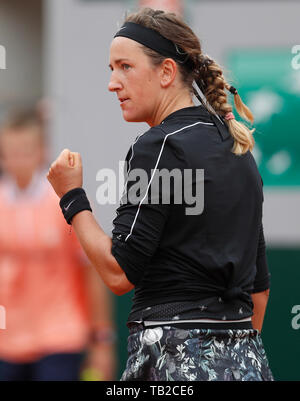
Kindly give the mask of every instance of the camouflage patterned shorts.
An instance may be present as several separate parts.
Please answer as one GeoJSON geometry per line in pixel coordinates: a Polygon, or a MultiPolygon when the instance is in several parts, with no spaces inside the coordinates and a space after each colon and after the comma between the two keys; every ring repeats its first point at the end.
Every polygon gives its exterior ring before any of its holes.
{"type": "Polygon", "coordinates": [[[236,329],[232,330],[218,329],[181,329],[169,326],[159,326],[159,327],[137,330],[130,329],[130,334],[128,338],[128,358],[126,368],[120,381],[244,381],[269,381],[274,380],[271,372],[259,332],[253,329],[236,329]]]}

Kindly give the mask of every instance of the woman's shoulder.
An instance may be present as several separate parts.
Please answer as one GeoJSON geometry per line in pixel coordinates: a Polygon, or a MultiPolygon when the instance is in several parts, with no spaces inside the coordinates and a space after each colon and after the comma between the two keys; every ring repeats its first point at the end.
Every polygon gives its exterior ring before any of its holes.
{"type": "Polygon", "coordinates": [[[161,168],[169,168],[174,165],[176,166],[183,161],[183,155],[179,147],[174,142],[169,140],[168,135],[162,126],[156,126],[151,128],[142,134],[136,137],[129,150],[126,157],[126,161],[132,166],[138,167],[161,168]]]}

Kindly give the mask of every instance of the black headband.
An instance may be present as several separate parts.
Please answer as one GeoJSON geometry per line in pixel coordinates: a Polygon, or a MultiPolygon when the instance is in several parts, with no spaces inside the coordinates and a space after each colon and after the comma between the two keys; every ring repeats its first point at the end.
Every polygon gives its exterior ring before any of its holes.
{"type": "Polygon", "coordinates": [[[143,26],[132,22],[126,22],[115,35],[114,37],[120,37],[118,36],[126,37],[140,43],[145,46],[153,50],[166,57],[169,57],[182,64],[186,65],[188,68],[193,69],[195,64],[190,60],[189,55],[173,42],[163,36],[155,30],[143,26]]]}

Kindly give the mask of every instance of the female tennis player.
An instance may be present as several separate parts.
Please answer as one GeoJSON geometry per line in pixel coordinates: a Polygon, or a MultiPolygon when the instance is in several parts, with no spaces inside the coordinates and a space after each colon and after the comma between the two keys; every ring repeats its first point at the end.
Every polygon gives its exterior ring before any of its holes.
{"type": "Polygon", "coordinates": [[[130,332],[128,340],[128,361],[121,380],[176,380],[185,381],[218,380],[273,380],[260,335],[269,292],[269,279],[262,222],[263,191],[261,178],[251,152],[255,143],[250,129],[236,120],[226,94],[233,95],[237,112],[244,119],[253,122],[252,113],[242,102],[237,90],[226,82],[221,69],[214,60],[202,53],[198,38],[184,22],[173,14],[146,8],[128,17],[113,39],[110,50],[111,77],[108,89],[117,95],[124,119],[129,122],[147,122],[150,129],[135,139],[127,155],[127,179],[111,237],[105,234],[95,219],[85,192],[82,188],[82,168],[80,155],[65,149],[49,169],[48,178],[60,199],[60,205],[68,223],[72,225],[84,250],[108,287],[119,296],[135,288],[132,308],[127,322],[130,332]],[[193,95],[202,102],[196,107],[193,95]],[[169,173],[169,183],[163,181],[169,173]],[[139,171],[141,180],[136,180],[139,171]]]}

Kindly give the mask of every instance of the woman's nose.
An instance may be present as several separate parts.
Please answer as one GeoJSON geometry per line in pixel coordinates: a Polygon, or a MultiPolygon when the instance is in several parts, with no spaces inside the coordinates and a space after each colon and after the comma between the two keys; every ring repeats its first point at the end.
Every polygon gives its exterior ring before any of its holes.
{"type": "Polygon", "coordinates": [[[111,77],[108,86],[108,90],[112,92],[116,91],[122,88],[122,86],[120,82],[112,72],[111,77]]]}

